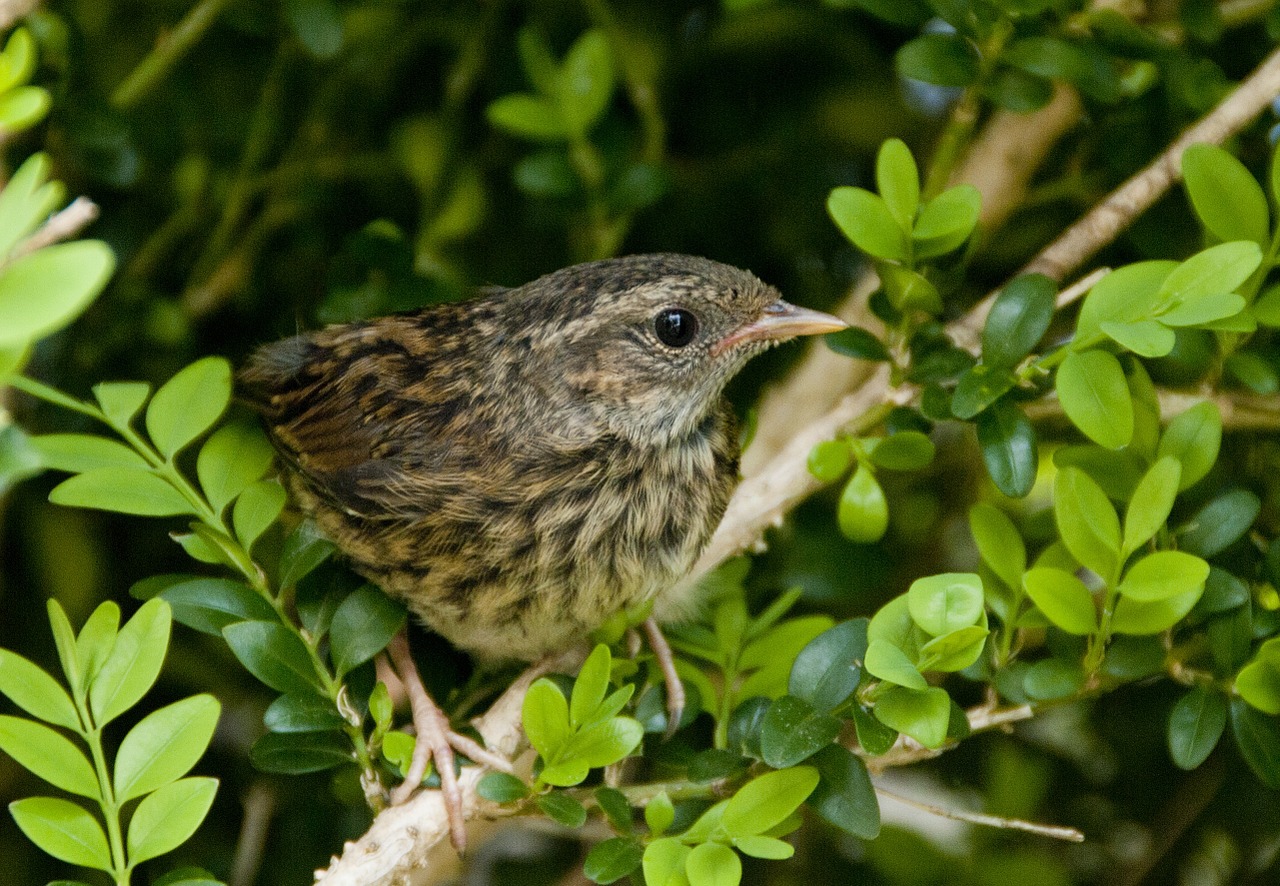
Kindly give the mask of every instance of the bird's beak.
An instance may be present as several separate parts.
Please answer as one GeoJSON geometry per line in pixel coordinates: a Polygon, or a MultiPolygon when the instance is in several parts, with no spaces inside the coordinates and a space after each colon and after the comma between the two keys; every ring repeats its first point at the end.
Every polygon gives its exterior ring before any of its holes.
{"type": "Polygon", "coordinates": [[[849,327],[846,322],[832,315],[806,308],[793,305],[783,300],[779,299],[766,307],[756,319],[742,326],[712,345],[710,353],[714,356],[742,344],[757,342],[781,342],[799,336],[823,334],[838,331],[849,327]]]}

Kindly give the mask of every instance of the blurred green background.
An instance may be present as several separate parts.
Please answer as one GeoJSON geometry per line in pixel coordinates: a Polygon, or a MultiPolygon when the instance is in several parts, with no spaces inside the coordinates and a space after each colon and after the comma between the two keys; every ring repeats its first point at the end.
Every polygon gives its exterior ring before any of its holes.
{"type": "MultiPolygon", "coordinates": [[[[880,141],[897,135],[925,159],[947,114],[948,91],[899,79],[892,57],[932,14],[912,2],[506,0],[69,0],[47,3],[26,21],[42,48],[37,81],[55,97],[48,122],[4,147],[11,168],[36,149],[47,149],[70,192],[88,194],[103,210],[90,232],[116,249],[120,269],[106,293],[74,327],[42,344],[27,371],[79,396],[99,379],[161,380],[200,354],[224,354],[237,363],[252,347],[296,330],[460,297],[470,285],[514,285],[598,253],[602,220],[619,252],[688,251],[751,269],[799,303],[823,308],[840,301],[862,261],[826,217],[825,198],[835,185],[867,183],[880,141]],[[589,194],[560,146],[521,139],[490,124],[485,109],[498,97],[531,88],[520,62],[517,33],[531,28],[558,58],[590,26],[614,36],[618,87],[590,137],[604,172],[600,188],[589,194]]],[[[1137,687],[1050,714],[1011,737],[983,736],[899,781],[906,793],[953,792],[958,804],[1079,826],[1093,838],[1080,846],[1003,832],[956,829],[934,818],[863,844],[816,821],[801,832],[794,861],[749,865],[746,883],[1276,883],[1280,807],[1228,751],[1188,775],[1169,764],[1161,726],[1172,690],[1137,687]]],[[[1021,210],[976,252],[958,305],[987,291],[1201,114],[1274,46],[1272,3],[1255,3],[1225,22],[1212,2],[1150,3],[1154,23],[1181,43],[1152,87],[1109,106],[1087,101],[1086,118],[1053,150],[1021,210]]],[[[310,872],[368,824],[353,787],[324,776],[285,779],[254,774],[246,758],[270,696],[211,638],[179,629],[154,705],[201,690],[217,693],[225,710],[212,750],[196,771],[223,779],[212,817],[172,859],[202,865],[235,885],[310,882],[310,872]],[[265,846],[256,880],[233,870],[246,807],[265,846]]],[[[0,643],[51,667],[54,657],[42,601],[55,594],[78,625],[104,597],[131,607],[126,588],[147,575],[190,568],[164,523],[55,508],[44,501],[54,478],[36,478],[0,498],[0,643]]],[[[919,575],[971,558],[962,517],[981,475],[972,441],[957,439],[932,471],[889,491],[907,516],[879,546],[854,546],[833,532],[830,500],[803,506],[752,575],[760,599],[801,583],[808,605],[841,616],[869,613],[919,575]]],[[[582,846],[544,831],[504,837],[474,851],[468,883],[578,883],[582,846]]],[[[1105,258],[1176,257],[1199,242],[1181,195],[1162,200],[1105,258]]],[[[71,873],[35,850],[4,815],[0,829],[3,883],[36,884],[71,873]]],[[[794,347],[757,361],[731,391],[742,408],[798,354],[794,347]]],[[[8,404],[30,431],[81,429],[74,417],[20,399],[8,404]]],[[[7,802],[40,789],[20,768],[0,759],[0,798],[7,802]]],[[[1269,150],[1266,119],[1234,145],[1249,165],[1261,169],[1269,150]]],[[[1263,488],[1275,488],[1264,464],[1242,466],[1263,488]]],[[[1063,21],[1085,4],[1057,2],[1063,21]]]]}

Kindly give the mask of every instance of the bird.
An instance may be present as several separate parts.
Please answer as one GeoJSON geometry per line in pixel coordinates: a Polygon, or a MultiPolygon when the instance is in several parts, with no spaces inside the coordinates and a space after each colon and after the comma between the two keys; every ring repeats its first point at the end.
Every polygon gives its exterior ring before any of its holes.
{"type": "MultiPolygon", "coordinates": [[[[747,271],[702,257],[665,253],[625,256],[566,267],[514,288],[489,287],[468,300],[303,333],[256,349],[236,376],[240,394],[260,415],[296,507],[313,520],[357,572],[402,602],[427,626],[479,660],[530,660],[571,647],[620,611],[652,601],[653,617],[644,625],[672,689],[679,686],[658,623],[688,616],[697,603],[673,591],[709,541],[738,480],[739,434],[724,387],[751,357],[783,340],[845,329],[842,319],[784,301],[777,290],[747,271]]],[[[446,796],[454,845],[463,842],[460,807],[449,799],[454,748],[474,758],[484,750],[454,732],[426,693],[409,690],[423,760],[434,757],[446,796]]],[[[393,642],[390,652],[398,672],[413,667],[406,647],[393,642]]],[[[420,782],[422,771],[397,789],[400,800],[420,782]]]]}

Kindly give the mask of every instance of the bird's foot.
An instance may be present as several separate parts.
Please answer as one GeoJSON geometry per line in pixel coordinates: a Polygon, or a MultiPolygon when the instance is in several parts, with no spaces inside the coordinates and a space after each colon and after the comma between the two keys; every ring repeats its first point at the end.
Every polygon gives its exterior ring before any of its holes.
{"type": "Polygon", "coordinates": [[[667,725],[664,736],[669,740],[678,728],[684,711],[686,700],[684,687],[676,670],[674,654],[660,627],[651,615],[642,625],[650,647],[662,672],[666,689],[667,725]]]}
{"type": "Polygon", "coordinates": [[[445,809],[448,819],[451,843],[460,855],[465,851],[466,839],[463,799],[455,766],[455,751],[463,754],[475,762],[511,774],[514,769],[509,760],[488,750],[472,739],[453,731],[447,717],[427,692],[409,651],[406,631],[402,630],[388,647],[388,655],[409,697],[416,738],[414,750],[405,780],[391,792],[391,804],[396,805],[406,802],[420,785],[432,761],[439,776],[445,809]]]}

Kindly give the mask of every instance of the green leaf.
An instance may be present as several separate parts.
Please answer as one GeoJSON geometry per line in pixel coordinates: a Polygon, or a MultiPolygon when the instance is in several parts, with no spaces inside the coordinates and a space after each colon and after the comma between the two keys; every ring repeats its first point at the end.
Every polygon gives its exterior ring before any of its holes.
{"type": "Polygon", "coordinates": [[[597,718],[595,713],[603,701],[608,688],[611,664],[611,657],[608,646],[598,643],[584,663],[575,681],[570,701],[569,721],[572,728],[578,729],[588,722],[597,718]]]}
{"type": "Polygon", "coordinates": [[[1157,452],[1160,457],[1170,456],[1180,461],[1182,469],[1179,484],[1179,491],[1187,489],[1205,476],[1216,461],[1222,438],[1222,422],[1217,406],[1208,400],[1190,408],[1173,419],[1161,437],[1157,452]]]}
{"type": "Polygon", "coordinates": [[[114,782],[117,801],[121,803],[150,792],[183,776],[192,768],[206,750],[216,728],[221,706],[212,695],[203,694],[190,697],[161,708],[144,717],[123,739],[115,761],[114,782]]]}
{"type": "MultiPolygon", "coordinates": [[[[336,731],[326,732],[266,733],[256,741],[250,751],[250,759],[254,767],[261,771],[295,775],[322,771],[355,761],[350,742],[343,733],[336,731]]],[[[392,732],[386,738],[404,734],[392,732]]]]}
{"type": "MultiPolygon", "coordinates": [[[[203,633],[221,637],[223,628],[236,622],[253,620],[270,621],[278,617],[271,605],[259,594],[243,582],[222,578],[194,576],[160,576],[165,582],[157,595],[171,606],[174,620],[203,633]]],[[[137,598],[148,593],[145,580],[130,590],[137,598]]]]}
{"type": "Polygon", "coordinates": [[[675,813],[674,806],[670,798],[664,790],[650,800],[644,809],[645,822],[652,836],[659,837],[669,829],[674,821],[675,813]]]}
{"type": "Polygon", "coordinates": [[[171,628],[171,613],[167,603],[154,599],[144,603],[119,632],[111,651],[89,688],[89,705],[95,726],[103,726],[137,703],[150,689],[159,675],[168,646],[171,628]]]}
{"type": "Polygon", "coordinates": [[[935,452],[935,446],[928,436],[918,431],[900,431],[877,441],[874,447],[870,449],[868,456],[871,463],[880,468],[899,471],[919,470],[932,462],[935,452]]]}
{"type": "Polygon", "coordinates": [[[46,604],[50,624],[60,662],[74,698],[80,698],[84,692],[84,673],[78,658],[76,636],[62,607],[56,599],[50,598],[46,604]]]}
{"type": "Polygon", "coordinates": [[[342,17],[335,0],[287,0],[284,7],[287,20],[297,38],[310,55],[317,59],[326,60],[334,58],[342,48],[344,38],[342,17]]]}
{"type": "Polygon", "coordinates": [[[814,446],[806,460],[809,473],[821,482],[828,483],[838,480],[849,470],[853,457],[848,442],[842,439],[824,441],[814,446]]]}
{"type": "MultiPolygon", "coordinates": [[[[60,182],[48,182],[51,165],[48,155],[41,151],[30,156],[18,169],[0,192],[0,257],[7,258],[17,243],[35,230],[56,208],[65,199],[65,189],[60,182]]],[[[14,33],[9,42],[16,40],[19,33],[26,34],[24,30],[14,33]]]]}
{"type": "Polygon", "coordinates": [[[1250,707],[1242,699],[1231,699],[1229,712],[1233,735],[1243,758],[1262,783],[1273,790],[1280,790],[1280,729],[1275,718],[1265,716],[1250,707]]]}
{"type": "Polygon", "coordinates": [[[1127,265],[1109,274],[1092,287],[1082,304],[1076,327],[1075,348],[1088,348],[1101,342],[1104,337],[1101,324],[1108,322],[1124,324],[1153,318],[1162,299],[1157,293],[1162,283],[1178,265],[1173,261],[1145,261],[1127,265]]]}
{"type": "Polygon", "coordinates": [[[578,138],[585,136],[607,108],[614,86],[613,64],[607,38],[602,30],[592,29],[584,33],[569,49],[559,73],[559,93],[561,118],[570,136],[578,138]]]}
{"type": "Polygon", "coordinates": [[[888,505],[883,491],[873,473],[864,465],[860,464],[844,487],[838,505],[837,514],[839,529],[850,540],[865,544],[870,544],[880,540],[888,528],[888,505]]]}
{"type": "Polygon", "coordinates": [[[129,862],[133,864],[170,852],[191,837],[207,815],[217,791],[218,779],[193,777],[166,784],[141,801],[130,820],[127,842],[129,862]]]}
{"type": "MultiPolygon", "coordinates": [[[[0,269],[0,347],[20,346],[46,336],[70,323],[97,297],[110,277],[115,265],[115,256],[106,244],[94,239],[47,246],[12,261],[0,269]]],[[[0,106],[0,119],[5,112],[0,106]]]]}
{"type": "MultiPolygon", "coordinates": [[[[878,801],[865,764],[859,757],[846,748],[837,744],[824,748],[811,759],[822,778],[807,804],[823,819],[850,834],[864,840],[874,840],[879,834],[881,823],[878,801]]],[[[750,855],[756,854],[739,845],[741,850],[750,855]]]]}
{"type": "Polygon", "coordinates": [[[962,670],[973,664],[981,654],[989,633],[984,616],[982,623],[959,628],[932,639],[921,647],[919,665],[921,670],[952,672],[962,670]]]}
{"type": "Polygon", "coordinates": [[[197,475],[206,497],[215,511],[220,513],[227,504],[268,471],[274,459],[272,447],[258,426],[235,423],[226,425],[215,431],[201,448],[197,461],[197,475]]]}
{"type": "Polygon", "coordinates": [[[1185,770],[1195,769],[1204,761],[1216,746],[1226,725],[1227,715],[1227,699],[1219,692],[1202,687],[1195,687],[1182,696],[1172,709],[1168,725],[1168,745],[1172,759],[1176,765],[1185,770]]]}
{"type": "Polygon", "coordinates": [[[981,210],[981,195],[972,185],[962,184],[946,190],[922,207],[912,236],[916,258],[922,260],[941,256],[958,248],[970,237],[977,225],[981,210]]]}
{"type": "Polygon", "coordinates": [[[875,715],[885,725],[913,738],[926,748],[939,748],[946,740],[950,714],[951,700],[945,690],[939,688],[913,689],[894,685],[878,697],[875,704],[875,715]]]}
{"type": "Polygon", "coordinates": [[[93,394],[113,428],[121,429],[129,426],[150,395],[151,385],[141,382],[106,382],[93,386],[93,394]]]}
{"type": "Polygon", "coordinates": [[[1280,327],[1280,284],[1273,284],[1265,289],[1252,306],[1252,314],[1258,324],[1273,328],[1280,327]]]}
{"type": "Polygon", "coordinates": [[[962,420],[972,419],[995,402],[1018,384],[1018,377],[1007,368],[980,364],[970,368],[961,375],[951,401],[951,411],[954,416],[962,420]]]}
{"type": "Polygon", "coordinates": [[[675,837],[664,837],[650,843],[643,852],[642,869],[646,886],[690,886],[685,873],[685,861],[692,850],[675,837]]]}
{"type": "Polygon", "coordinates": [[[1053,36],[1030,36],[1014,40],[999,57],[1002,62],[1029,73],[1048,79],[1067,81],[1092,98],[1105,102],[1115,102],[1119,97],[1119,82],[1108,56],[1090,44],[1079,44],[1053,36]]]}
{"type": "Polygon", "coordinates": [[[731,837],[753,836],[765,833],[788,818],[813,793],[819,782],[818,770],[809,766],[798,766],[763,774],[744,785],[726,804],[721,821],[724,831],[731,837]]]}
{"type": "Polygon", "coordinates": [[[31,127],[42,120],[47,113],[52,103],[52,97],[46,89],[36,86],[22,86],[0,95],[0,127],[7,132],[14,132],[31,127]]]}
{"type": "Polygon", "coordinates": [[[278,692],[300,694],[319,693],[323,691],[306,647],[298,636],[277,622],[253,620],[230,624],[223,628],[222,633],[238,660],[258,679],[278,692]]]}
{"type": "Polygon", "coordinates": [[[280,584],[282,588],[292,588],[302,579],[332,555],[336,547],[322,535],[314,522],[310,520],[304,520],[284,541],[280,557],[280,584]]]}
{"type": "Polygon", "coordinates": [[[1182,594],[1151,602],[1141,601],[1122,595],[1117,602],[1111,625],[1114,633],[1137,635],[1148,635],[1162,632],[1174,626],[1192,610],[1202,593],[1202,586],[1182,594]]]}
{"type": "MultiPolygon", "coordinates": [[[[1194,304],[1202,299],[1234,292],[1255,272],[1262,260],[1262,252],[1257,242],[1236,241],[1218,244],[1193,255],[1173,269],[1160,285],[1158,292],[1164,302],[1174,306],[1194,304]]],[[[1162,314],[1162,321],[1168,323],[1168,314],[1162,314]]]]}
{"type": "Polygon", "coordinates": [[[923,689],[928,685],[910,657],[897,646],[884,640],[872,639],[869,643],[864,662],[864,667],[868,673],[882,680],[899,685],[915,689],[923,689]]]}
{"type": "Polygon", "coordinates": [[[1246,307],[1246,301],[1242,296],[1232,293],[1217,293],[1202,296],[1174,307],[1159,317],[1159,321],[1167,326],[1176,327],[1201,326],[1207,327],[1236,316],[1246,307]]]}
{"type": "Polygon", "coordinates": [[[30,714],[52,724],[79,731],[81,727],[74,704],[67,692],[50,674],[32,662],[9,650],[0,649],[0,693],[6,696],[15,704],[30,714]]]}
{"type": "Polygon", "coordinates": [[[867,619],[853,619],[834,626],[810,641],[796,657],[791,667],[787,692],[813,706],[819,712],[826,713],[843,703],[857,688],[861,675],[860,663],[867,651],[867,619]]]}
{"type": "Polygon", "coordinates": [[[1121,559],[1125,559],[1154,536],[1165,524],[1171,511],[1180,485],[1181,463],[1173,457],[1166,456],[1161,458],[1151,467],[1138,484],[1130,500],[1125,517],[1121,559]]]}
{"type": "Polygon", "coordinates": [[[151,886],[225,886],[206,870],[196,867],[183,867],[168,872],[153,881],[151,886]]]}
{"type": "Polygon", "coordinates": [[[1202,591],[1209,572],[1209,564],[1200,558],[1181,551],[1162,550],[1153,553],[1136,562],[1127,572],[1116,590],[1129,599],[1141,602],[1157,602],[1194,592],[1198,594],[1202,591]]]}
{"type": "Polygon", "coordinates": [[[79,473],[101,468],[122,468],[147,469],[148,465],[144,458],[131,448],[114,440],[94,435],[80,434],[49,434],[30,437],[30,443],[40,456],[42,465],[47,469],[79,473]]]}
{"type": "MultiPolygon", "coordinates": [[[[936,287],[922,274],[896,264],[883,263],[878,265],[877,270],[885,295],[895,310],[902,313],[921,311],[931,314],[936,314],[942,311],[941,297],[936,287]]],[[[970,360],[966,352],[954,351],[950,353],[970,360]]]]}
{"type": "Polygon", "coordinates": [[[761,749],[765,762],[777,769],[783,769],[800,763],[831,743],[839,735],[840,723],[836,718],[816,709],[809,702],[791,695],[784,695],[773,702],[765,717],[761,734],[761,749]]]}
{"type": "Polygon", "coordinates": [[[1079,635],[1088,635],[1097,631],[1097,614],[1092,595],[1081,581],[1071,573],[1053,567],[1040,567],[1028,571],[1023,578],[1023,585],[1028,595],[1037,606],[1054,625],[1069,633],[1079,635]]]}
{"type": "Polygon", "coordinates": [[[1029,494],[1034,484],[1038,465],[1036,438],[1034,427],[1021,409],[1009,401],[1000,401],[978,415],[976,422],[977,436],[986,468],[993,482],[1002,493],[1013,498],[1022,498],[1029,494]]]}
{"type": "Polygon", "coordinates": [[[1178,531],[1181,549],[1201,557],[1210,558],[1225,550],[1246,534],[1258,517],[1261,507],[1260,499],[1252,492],[1241,489],[1232,489],[1217,496],[1206,504],[1178,531]]]}
{"type": "Polygon", "coordinates": [[[1270,361],[1253,352],[1241,350],[1229,354],[1224,362],[1224,368],[1228,375],[1255,393],[1264,396],[1270,396],[1280,391],[1280,375],[1270,361]]]}
{"type": "Polygon", "coordinates": [[[740,857],[729,847],[721,843],[707,842],[693,847],[686,860],[686,872],[691,886],[738,886],[742,878],[742,869],[740,857]]]}
{"type": "Polygon", "coordinates": [[[511,803],[529,796],[529,787],[520,779],[513,775],[501,772],[489,772],[480,781],[477,786],[477,793],[483,798],[495,803],[504,804],[511,803]]]}
{"type": "Polygon", "coordinates": [[[1020,534],[1004,511],[988,503],[980,502],[969,511],[969,526],[982,559],[1001,581],[1014,590],[1020,588],[1027,561],[1025,545],[1020,534]]]}
{"type": "MultiPolygon", "coordinates": [[[[346,723],[330,699],[311,694],[298,695],[286,694],[278,697],[269,705],[263,716],[264,725],[272,732],[316,732],[341,729],[346,723]]],[[[390,724],[390,703],[387,699],[388,709],[383,717],[373,717],[380,727],[390,724]]],[[[375,706],[374,697],[387,698],[385,683],[378,683],[382,688],[381,694],[376,691],[370,698],[371,715],[375,706]]]]}
{"type": "Polygon", "coordinates": [[[644,852],[640,843],[633,838],[627,837],[616,837],[597,843],[589,851],[584,862],[583,874],[592,882],[599,884],[610,884],[632,873],[640,867],[644,852]]]}
{"type": "Polygon", "coordinates": [[[1129,443],[1133,435],[1134,419],[1133,407],[1122,367],[1116,357],[1102,350],[1073,351],[1064,359],[1057,372],[1055,386],[1062,406],[1069,419],[1089,438],[1108,449],[1117,449],[1129,443]]]}
{"type": "Polygon", "coordinates": [[[91,684],[97,675],[113,649],[120,626],[120,610],[118,605],[111,601],[106,601],[97,607],[82,627],[76,641],[76,654],[84,669],[86,682],[91,684]]]}
{"type": "Polygon", "coordinates": [[[976,574],[964,573],[946,573],[920,578],[913,582],[907,594],[909,611],[916,624],[929,635],[938,636],[975,624],[982,615],[984,594],[981,580],[976,574]]]}
{"type": "Polygon", "coordinates": [[[1023,677],[1023,688],[1028,698],[1036,700],[1056,700],[1069,698],[1079,693],[1085,684],[1085,676],[1079,660],[1066,660],[1054,657],[1037,661],[1027,669],[1023,677]]]}
{"type": "Polygon", "coordinates": [[[565,140],[568,135],[568,129],[559,109],[550,99],[525,93],[514,93],[499,98],[490,103],[486,110],[486,117],[492,125],[511,134],[531,140],[543,142],[557,142],[565,140]]]}
{"type": "MultiPolygon", "coordinates": [[[[851,326],[846,329],[833,333],[829,333],[823,337],[828,347],[833,351],[841,355],[872,361],[889,361],[890,354],[882,341],[872,333],[858,326],[851,326]]],[[[1280,311],[1277,311],[1278,320],[1276,325],[1280,325],[1280,311]]]]}
{"type": "Polygon", "coordinates": [[[47,854],[68,863],[106,871],[112,871],[112,862],[105,835],[98,820],[78,804],[61,798],[31,797],[10,803],[9,809],[19,827],[28,838],[47,854]]]}
{"type": "Polygon", "coordinates": [[[793,846],[779,839],[772,837],[759,835],[733,838],[732,844],[739,852],[752,857],[771,860],[784,860],[792,857],[795,851],[793,846]]]}
{"type": "Polygon", "coordinates": [[[1255,708],[1269,715],[1280,715],[1280,639],[1274,637],[1262,644],[1252,660],[1241,669],[1235,680],[1235,689],[1242,698],[1255,708]]]}
{"type": "Polygon", "coordinates": [[[171,516],[196,513],[194,507],[167,481],[145,469],[124,467],[105,467],[91,470],[68,478],[50,492],[49,501],[64,506],[97,509],[141,516],[171,516]]]}
{"type": "Polygon", "coordinates": [[[93,768],[83,752],[60,733],[40,723],[22,718],[0,715],[0,750],[7,754],[16,762],[52,785],[68,792],[95,799],[101,796],[98,780],[93,768]]]}
{"type": "Polygon", "coordinates": [[[1084,472],[1072,467],[1059,469],[1054,486],[1054,506],[1056,522],[1062,541],[1077,561],[1108,581],[1120,566],[1121,532],[1117,514],[1101,488],[1084,472]]]}
{"type": "Polygon", "coordinates": [[[996,367],[1013,368],[1033,350],[1047,331],[1055,309],[1056,284],[1048,277],[1036,273],[1017,277],[1002,289],[996,298],[987,317],[982,336],[982,355],[984,364],[996,367]]]}
{"type": "Polygon", "coordinates": [[[586,823],[587,812],[584,806],[578,801],[566,793],[558,791],[553,791],[537,798],[536,804],[545,814],[563,826],[574,829],[582,827],[586,823]]]}
{"type": "MultiPolygon", "coordinates": [[[[564,756],[577,762],[584,763],[592,769],[614,764],[628,756],[639,746],[644,734],[643,726],[636,720],[626,717],[613,717],[607,720],[595,722],[578,731],[568,743],[564,756]]],[[[545,769],[543,776],[547,781],[545,769]]]]}
{"type": "Polygon", "coordinates": [[[966,87],[978,78],[980,70],[980,58],[976,49],[968,40],[957,34],[926,34],[912,40],[899,49],[895,57],[895,70],[901,76],[945,87],[966,87]]]}
{"type": "Polygon", "coordinates": [[[1175,346],[1177,340],[1174,331],[1156,320],[1138,320],[1127,322],[1118,322],[1106,321],[1101,323],[1101,330],[1109,337],[1125,348],[1144,357],[1161,357],[1169,354],[1175,346]]]}
{"type": "Polygon", "coordinates": [[[908,261],[910,257],[910,241],[881,197],[859,187],[842,186],[834,189],[827,199],[828,213],[837,226],[854,245],[871,256],[890,261],[908,261]]]}
{"type": "Polygon", "coordinates": [[[556,756],[567,743],[572,734],[569,718],[568,703],[558,687],[548,678],[540,678],[532,684],[525,697],[523,704],[523,726],[530,743],[546,761],[556,756]]]}
{"type": "Polygon", "coordinates": [[[231,370],[227,361],[220,357],[207,357],[192,363],[178,372],[155,393],[147,409],[145,421],[148,434],[160,453],[169,459],[213,425],[228,407],[231,395],[231,370]]]}
{"type": "Polygon", "coordinates": [[[330,628],[330,653],[335,675],[340,678],[381,652],[406,623],[407,614],[403,605],[391,599],[371,584],[365,584],[346,598],[335,611],[330,628]]]}
{"type": "Polygon", "coordinates": [[[1269,239],[1269,216],[1267,200],[1262,188],[1245,166],[1229,152],[1218,146],[1207,144],[1195,144],[1182,153],[1181,166],[1186,189],[1196,213],[1202,223],[1217,239],[1225,242],[1247,240],[1265,245],[1269,239]]]}
{"type": "Polygon", "coordinates": [[[902,140],[894,138],[886,140],[881,146],[877,156],[876,172],[877,188],[888,209],[905,234],[910,234],[919,204],[920,189],[918,169],[910,150],[902,140]]]}

